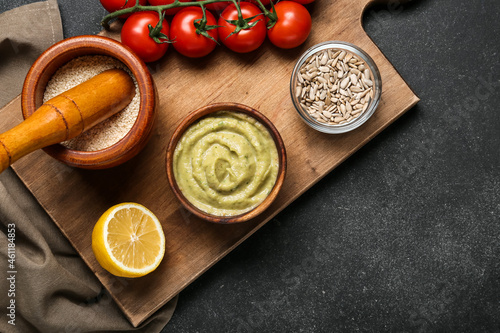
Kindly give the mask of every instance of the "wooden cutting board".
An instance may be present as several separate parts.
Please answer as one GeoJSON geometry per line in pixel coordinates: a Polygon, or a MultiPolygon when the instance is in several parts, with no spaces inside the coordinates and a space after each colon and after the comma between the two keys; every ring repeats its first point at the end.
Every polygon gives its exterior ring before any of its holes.
{"type": "MultiPolygon", "coordinates": [[[[122,166],[102,171],[90,171],[71,168],[57,162],[40,150],[15,163],[13,168],[113,297],[133,325],[138,325],[333,169],[418,102],[417,97],[363,30],[361,23],[362,13],[374,0],[318,0],[311,7],[313,27],[310,37],[302,47],[288,51],[275,48],[267,41],[257,52],[244,55],[233,53],[221,46],[207,58],[199,60],[187,59],[170,50],[163,60],[151,68],[160,96],[158,123],[151,141],[139,155],[122,166]],[[282,191],[272,206],[261,216],[247,223],[236,225],[216,225],[195,218],[182,209],[168,186],[164,162],[166,146],[175,128],[188,113],[200,107],[215,102],[235,102],[245,104],[261,111],[273,122],[282,135],[288,154],[288,172],[282,191]],[[378,66],[382,76],[383,90],[380,106],[369,121],[353,132],[340,135],[328,135],[317,132],[304,124],[294,109],[289,94],[290,76],[296,60],[310,46],[329,40],[341,40],[356,44],[369,53],[378,66]],[[150,208],[161,220],[166,236],[166,255],[158,269],[148,276],[137,279],[117,278],[104,271],[96,261],[91,248],[91,232],[99,216],[110,206],[125,201],[138,202],[150,208]]],[[[21,121],[20,96],[0,111],[0,131],[5,131],[21,121]]],[[[116,31],[101,34],[117,38],[116,31]]]]}

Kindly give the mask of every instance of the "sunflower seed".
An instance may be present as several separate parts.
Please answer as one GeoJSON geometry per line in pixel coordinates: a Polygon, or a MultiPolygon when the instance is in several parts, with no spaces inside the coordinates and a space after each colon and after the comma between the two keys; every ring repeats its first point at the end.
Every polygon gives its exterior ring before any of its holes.
{"type": "Polygon", "coordinates": [[[361,74],[359,73],[361,72],[357,69],[353,68],[352,70],[351,68],[351,73],[357,75],[361,74]]]}
{"type": "Polygon", "coordinates": [[[296,93],[296,97],[298,98],[300,97],[302,92],[302,88],[301,86],[297,86],[296,93]]]}
{"type": "Polygon", "coordinates": [[[325,65],[329,59],[328,54],[327,52],[324,52],[320,62],[321,65],[325,65]]]}
{"type": "Polygon", "coordinates": [[[351,74],[350,77],[350,81],[351,79],[352,84],[356,85],[358,83],[358,79],[356,75],[355,74],[351,74]]]}
{"type": "Polygon", "coordinates": [[[325,111],[322,112],[322,113],[325,117],[329,118],[333,117],[332,116],[331,112],[325,111]]]}
{"type": "Polygon", "coordinates": [[[343,79],[340,85],[340,87],[341,89],[345,89],[347,86],[349,82],[349,78],[344,78],[346,79],[343,79]]]}
{"type": "Polygon", "coordinates": [[[367,67],[364,71],[365,78],[369,80],[371,79],[371,73],[369,69],[367,67]]]}
{"type": "Polygon", "coordinates": [[[330,66],[333,68],[336,67],[337,64],[339,59],[337,56],[333,61],[330,66]]]}
{"type": "Polygon", "coordinates": [[[312,88],[309,92],[309,99],[312,100],[315,98],[316,91],[316,87],[312,88]]]}
{"type": "Polygon", "coordinates": [[[319,113],[323,112],[324,108],[324,103],[319,103],[318,106],[318,112],[321,112],[319,113]]]}
{"type": "Polygon", "coordinates": [[[317,79],[318,81],[324,84],[326,84],[328,82],[324,77],[318,76],[317,79]]]}

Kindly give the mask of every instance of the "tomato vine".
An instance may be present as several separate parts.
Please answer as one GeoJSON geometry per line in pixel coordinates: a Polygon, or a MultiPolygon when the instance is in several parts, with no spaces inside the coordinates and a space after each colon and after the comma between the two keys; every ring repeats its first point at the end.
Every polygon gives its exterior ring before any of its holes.
{"type": "MultiPolygon", "coordinates": [[[[184,49],[182,53],[193,55],[209,53],[219,42],[218,36],[223,44],[235,52],[246,53],[257,49],[263,42],[267,35],[272,43],[281,48],[295,48],[305,41],[311,30],[311,18],[307,9],[298,2],[304,1],[311,2],[315,0],[287,0],[283,1],[261,0],[155,0],[154,5],[147,5],[146,0],[125,0],[125,4],[104,17],[101,22],[102,26],[106,29],[110,29],[109,24],[111,20],[130,16],[135,17],[152,13],[158,14],[159,20],[146,27],[146,31],[142,30],[143,36],[148,34],[149,28],[149,39],[159,44],[174,42],[174,49],[177,36],[172,35],[172,41],[163,31],[168,31],[168,22],[163,18],[170,13],[176,13],[190,11],[191,14],[183,14],[184,22],[186,16],[192,17],[191,26],[183,29],[176,27],[174,32],[183,34],[180,41],[183,45],[176,48],[184,49]],[[207,13],[212,14],[206,10],[211,6],[222,4],[226,6],[216,23],[207,24],[207,13]],[[197,47],[202,48],[207,52],[193,51],[197,47]],[[196,16],[189,8],[197,8],[196,16]],[[210,43],[202,41],[203,37],[211,41],[210,43]],[[191,41],[193,50],[188,50],[191,41]],[[201,41],[197,36],[202,37],[201,41]]],[[[180,18],[173,21],[176,25],[180,24],[180,18]]],[[[107,0],[101,0],[103,7],[107,0]]],[[[122,0],[110,0],[114,3],[122,0]]],[[[128,30],[126,34],[132,33],[128,30]]],[[[210,21],[214,22],[211,16],[210,21]]],[[[221,9],[224,7],[215,7],[221,9]]]]}
{"type": "MultiPolygon", "coordinates": [[[[123,17],[131,14],[136,12],[147,11],[156,11],[160,16],[165,11],[169,9],[176,8],[180,8],[192,6],[198,6],[205,10],[206,5],[215,3],[228,2],[223,0],[203,0],[197,1],[183,2],[176,0],[171,4],[151,6],[149,5],[141,5],[139,0],[135,0],[136,2],[134,6],[121,9],[113,12],[107,15],[102,19],[101,24],[106,30],[110,30],[109,22],[114,19],[119,17],[123,17]]],[[[268,19],[276,21],[277,18],[275,14],[267,10],[260,0],[255,0],[264,13],[262,14],[268,18],[268,19]]],[[[235,4],[238,9],[239,7],[239,1],[235,0],[230,0],[235,4]]],[[[240,28],[239,30],[249,28],[248,27],[244,28],[240,28]]],[[[161,28],[157,30],[161,30],[161,28]]],[[[132,1],[134,0],[127,0],[132,1]]]]}

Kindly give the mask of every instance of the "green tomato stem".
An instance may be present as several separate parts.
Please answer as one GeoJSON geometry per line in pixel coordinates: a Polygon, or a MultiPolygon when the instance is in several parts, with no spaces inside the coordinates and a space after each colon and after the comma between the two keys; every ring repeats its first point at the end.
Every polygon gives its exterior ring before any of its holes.
{"type": "Polygon", "coordinates": [[[268,30],[272,28],[276,23],[278,21],[278,17],[275,9],[274,6],[273,0],[270,1],[272,10],[272,12],[271,12],[262,4],[260,0],[256,0],[261,8],[264,14],[269,20],[267,24],[267,28],[268,30]]]}
{"type": "Polygon", "coordinates": [[[226,2],[222,0],[205,0],[196,2],[192,1],[188,2],[181,2],[178,0],[176,0],[172,3],[167,5],[149,6],[144,6],[139,4],[139,0],[136,0],[136,4],[132,7],[119,10],[111,13],[107,15],[102,19],[101,24],[105,29],[109,30],[109,22],[114,19],[122,15],[129,14],[136,12],[147,11],[154,11],[161,12],[168,9],[175,8],[179,8],[193,6],[206,6],[204,5],[220,2],[226,2]]]}
{"type": "Polygon", "coordinates": [[[236,26],[240,26],[242,27],[246,25],[246,23],[244,19],[243,18],[241,10],[239,3],[239,1],[237,2],[236,0],[232,0],[237,10],[238,14],[238,25],[236,26]]]}

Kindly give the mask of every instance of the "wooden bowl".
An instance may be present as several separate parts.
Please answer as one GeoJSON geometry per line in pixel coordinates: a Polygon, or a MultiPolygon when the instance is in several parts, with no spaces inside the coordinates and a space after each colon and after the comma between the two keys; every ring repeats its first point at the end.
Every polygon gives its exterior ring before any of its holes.
{"type": "Polygon", "coordinates": [[[244,105],[233,103],[219,103],[203,107],[189,114],[180,124],[175,131],[169,143],[166,154],[166,166],[169,183],[174,193],[185,208],[195,215],[201,218],[214,223],[229,224],[237,223],[247,221],[257,216],[267,209],[276,198],[283,184],[285,178],[287,162],[285,146],[281,137],[278,131],[269,119],[256,110],[244,105]],[[270,193],[263,202],[253,209],[245,213],[234,216],[218,216],[209,214],[199,209],[190,202],[183,194],[178,186],[174,175],[173,166],[173,156],[178,142],[186,130],[194,123],[203,117],[219,111],[231,111],[243,113],[256,119],[267,128],[275,143],[278,152],[279,160],[279,165],[277,178],[274,186],[270,193]]]}
{"type": "Polygon", "coordinates": [[[143,61],[139,58],[126,46],[110,38],[98,36],[80,36],[69,38],[55,44],[45,51],[35,62],[27,74],[22,91],[22,112],[25,120],[43,104],[43,97],[46,86],[53,74],[62,66],[76,57],[87,55],[103,55],[112,57],[120,61],[130,69],[138,84],[141,97],[138,117],[129,133],[117,143],[104,149],[96,151],[81,151],[69,149],[59,144],[44,148],[45,152],[54,158],[70,166],[88,169],[103,169],[113,167],[128,161],[142,150],[151,136],[156,116],[155,112],[157,100],[156,91],[152,77],[143,61]]]}

